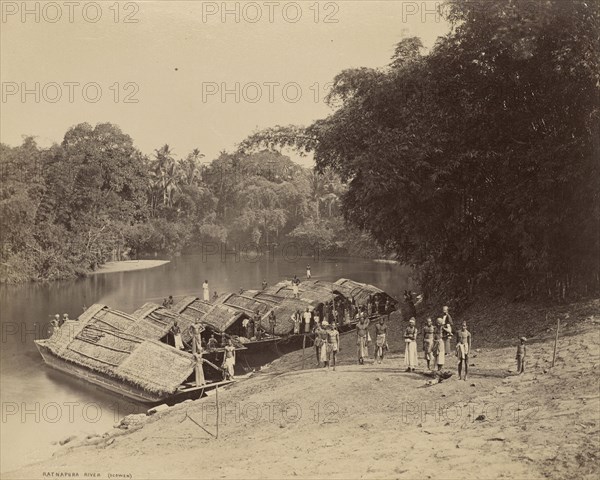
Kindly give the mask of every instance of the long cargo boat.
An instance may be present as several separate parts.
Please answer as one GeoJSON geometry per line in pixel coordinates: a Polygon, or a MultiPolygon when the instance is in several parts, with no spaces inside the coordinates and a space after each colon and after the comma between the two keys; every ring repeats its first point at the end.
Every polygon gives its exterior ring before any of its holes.
{"type": "MultiPolygon", "coordinates": [[[[88,322],[85,319],[81,321],[73,320],[67,322],[48,339],[34,341],[46,364],[65,373],[136,401],[151,404],[182,399],[190,395],[197,396],[210,389],[231,383],[232,381],[208,380],[199,385],[195,385],[194,378],[197,362],[193,355],[176,349],[159,341],[147,340],[137,336],[108,328],[103,328],[88,322]]],[[[208,363],[203,360],[203,368],[208,363]]]]}
{"type": "MultiPolygon", "coordinates": [[[[67,321],[48,339],[34,341],[45,362],[50,366],[65,373],[139,402],[150,403],[173,401],[202,394],[207,390],[231,383],[220,364],[224,355],[223,345],[230,339],[239,354],[238,369],[264,363],[292,350],[312,345],[313,340],[310,334],[297,332],[291,317],[295,312],[311,311],[322,319],[338,306],[351,303],[356,306],[398,304],[394,298],[376,287],[346,279],[340,279],[335,282],[312,280],[301,282],[296,292],[291,282],[285,281],[264,289],[222,295],[212,302],[206,302],[194,297],[186,297],[170,308],[150,303],[144,305],[132,314],[121,312],[100,304],[93,305],[76,320],[67,321]],[[175,324],[179,325],[183,342],[190,349],[191,341],[190,326],[199,321],[204,328],[202,343],[206,346],[214,336],[213,348],[205,348],[202,353],[201,382],[195,383],[199,358],[186,351],[175,348],[171,331],[175,324]],[[251,318],[257,320],[262,335],[248,337],[246,322],[251,318]],[[269,325],[268,318],[272,312],[277,318],[275,325],[269,325]]],[[[356,319],[338,313],[338,327],[341,333],[355,329],[356,319]]],[[[368,312],[371,318],[382,315],[381,307],[368,312]]]]}

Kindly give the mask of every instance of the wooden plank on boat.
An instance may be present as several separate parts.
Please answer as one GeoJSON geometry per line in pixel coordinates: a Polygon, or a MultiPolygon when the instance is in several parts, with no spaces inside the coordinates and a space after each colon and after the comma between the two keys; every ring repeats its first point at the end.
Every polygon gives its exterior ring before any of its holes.
{"type": "Polygon", "coordinates": [[[201,390],[211,389],[217,386],[221,386],[230,384],[235,382],[235,380],[226,380],[212,383],[208,383],[198,386],[179,388],[177,394],[184,393],[201,390]]]}

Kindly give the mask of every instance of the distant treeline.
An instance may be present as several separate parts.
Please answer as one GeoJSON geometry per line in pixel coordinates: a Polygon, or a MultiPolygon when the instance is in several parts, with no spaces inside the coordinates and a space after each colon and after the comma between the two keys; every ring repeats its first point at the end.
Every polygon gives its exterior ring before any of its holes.
{"type": "Polygon", "coordinates": [[[244,250],[262,249],[274,244],[294,243],[294,251],[317,252],[321,255],[379,256],[381,252],[368,234],[346,224],[340,212],[340,200],[347,189],[332,172],[318,173],[300,166],[277,152],[259,152],[248,155],[221,153],[213,162],[202,162],[204,156],[196,149],[184,158],[176,158],[166,144],[149,157],[134,148],[132,139],[113,124],[99,124],[94,127],[84,123],[69,129],[61,144],[42,150],[30,136],[18,148],[0,144],[1,175],[0,206],[1,229],[0,272],[2,282],[61,279],[82,275],[107,261],[149,255],[157,252],[164,255],[201,251],[202,244],[244,246],[244,250]]]}
{"type": "Polygon", "coordinates": [[[538,2],[495,0],[480,2],[446,0],[442,13],[451,25],[450,33],[440,38],[426,55],[419,37],[406,38],[397,44],[390,64],[383,69],[359,68],[346,70],[337,75],[327,100],[334,112],[308,126],[278,126],[255,133],[242,143],[242,151],[283,146],[314,153],[318,170],[333,170],[349,185],[341,207],[347,219],[396,252],[402,262],[417,266],[425,293],[460,300],[479,291],[508,293],[513,297],[546,296],[563,301],[572,296],[598,293],[600,282],[600,52],[598,37],[600,2],[552,0],[538,2]]]}

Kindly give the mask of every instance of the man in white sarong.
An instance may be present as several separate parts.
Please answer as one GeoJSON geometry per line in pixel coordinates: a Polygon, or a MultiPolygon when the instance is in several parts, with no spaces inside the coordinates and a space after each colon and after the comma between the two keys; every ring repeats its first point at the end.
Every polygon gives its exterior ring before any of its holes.
{"type": "Polygon", "coordinates": [[[295,334],[299,334],[300,332],[300,323],[302,319],[302,317],[299,309],[294,313],[292,314],[291,318],[293,325],[293,333],[295,334]]]}
{"type": "Polygon", "coordinates": [[[203,289],[203,298],[204,302],[210,302],[210,294],[209,285],[207,280],[205,280],[202,287],[203,289]]]}
{"type": "Polygon", "coordinates": [[[417,366],[417,347],[416,338],[417,336],[416,321],[413,316],[409,321],[409,326],[406,328],[404,336],[405,342],[405,366],[407,367],[406,371],[409,372],[410,371],[414,372],[417,366]]]}
{"type": "Polygon", "coordinates": [[[206,383],[203,368],[203,361],[202,354],[194,353],[193,355],[196,362],[195,365],[195,382],[196,386],[201,386],[206,383]]]}
{"type": "Polygon", "coordinates": [[[304,333],[310,333],[310,325],[312,316],[310,312],[308,307],[307,306],[306,310],[303,315],[304,323],[304,333]]]}
{"type": "Polygon", "coordinates": [[[234,367],[236,362],[235,359],[235,348],[231,339],[230,339],[225,347],[225,352],[224,356],[223,367],[227,372],[229,379],[234,380],[234,367]]]}
{"type": "Polygon", "coordinates": [[[173,335],[175,348],[176,348],[180,350],[184,350],[184,347],[181,335],[181,330],[178,324],[177,320],[175,320],[173,325],[170,330],[172,335],[173,335]]]}
{"type": "Polygon", "coordinates": [[[433,351],[434,363],[437,367],[438,371],[442,369],[445,363],[445,343],[442,336],[442,330],[444,325],[444,321],[441,317],[437,319],[437,328],[435,329],[434,336],[433,351]]]}
{"type": "Polygon", "coordinates": [[[368,357],[368,345],[369,335],[368,328],[370,324],[370,320],[367,318],[361,318],[358,322],[356,327],[357,335],[357,342],[358,358],[359,364],[364,365],[364,359],[368,357]]]}

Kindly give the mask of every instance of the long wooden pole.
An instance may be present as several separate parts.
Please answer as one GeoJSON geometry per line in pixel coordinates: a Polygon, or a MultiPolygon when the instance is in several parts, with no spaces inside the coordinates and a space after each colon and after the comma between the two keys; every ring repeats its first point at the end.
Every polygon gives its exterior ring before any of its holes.
{"type": "Polygon", "coordinates": [[[216,409],[217,407],[216,416],[216,439],[218,439],[219,435],[219,427],[220,419],[219,406],[218,391],[219,389],[217,384],[216,389],[216,395],[215,393],[216,401],[216,409]]]}
{"type": "Polygon", "coordinates": [[[302,370],[304,370],[305,362],[305,351],[306,337],[306,333],[304,333],[303,336],[303,342],[302,359],[302,370]]]}
{"type": "Polygon", "coordinates": [[[557,344],[559,336],[560,320],[558,317],[557,322],[556,334],[555,338],[553,355],[552,366],[553,367],[555,366],[555,362],[557,349],[557,344]]]}

